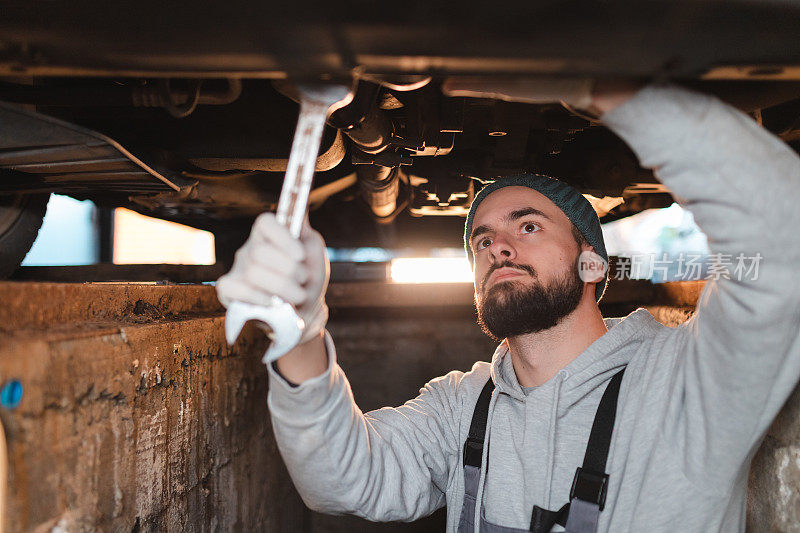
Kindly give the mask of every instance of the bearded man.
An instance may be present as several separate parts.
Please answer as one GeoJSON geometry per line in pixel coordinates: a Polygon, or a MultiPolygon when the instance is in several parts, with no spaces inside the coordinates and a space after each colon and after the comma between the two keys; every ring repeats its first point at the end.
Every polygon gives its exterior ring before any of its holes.
{"type": "Polygon", "coordinates": [[[800,377],[800,285],[795,280],[800,251],[796,228],[800,227],[800,160],[795,152],[748,117],[713,98],[676,87],[650,86],[634,92],[597,87],[589,104],[694,215],[715,253],[764,257],[757,278],[721,277],[707,282],[693,318],[675,329],[661,325],[643,308],[621,319],[603,319],[598,306],[608,280],[603,269],[583,268],[608,261],[598,218],[578,191],[555,179],[529,174],[500,179],[478,193],[466,222],[465,247],[474,267],[475,296],[483,329],[501,341],[490,363],[477,361],[470,372],[452,372],[425,385],[418,397],[397,408],[362,413],[355,404],[346,377],[336,362],[334,342],[325,332],[327,267],[322,237],[308,228],[298,243],[269,215],[262,215],[230,272],[217,283],[220,300],[264,303],[274,294],[295,305],[307,325],[301,344],[269,368],[269,406],[278,445],[299,493],[310,508],[328,513],[351,513],[376,521],[415,520],[447,504],[448,532],[591,531],[744,531],[747,475],[759,442],[800,377]]]}

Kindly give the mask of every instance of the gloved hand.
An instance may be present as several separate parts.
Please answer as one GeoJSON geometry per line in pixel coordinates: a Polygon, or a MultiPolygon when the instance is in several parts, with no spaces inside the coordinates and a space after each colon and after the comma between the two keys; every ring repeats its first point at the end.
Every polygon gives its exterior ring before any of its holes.
{"type": "Polygon", "coordinates": [[[219,278],[216,287],[219,300],[226,308],[233,300],[259,305],[268,305],[273,294],[293,305],[306,324],[299,344],[303,344],[321,333],[327,324],[328,310],[324,298],[329,279],[330,267],[323,238],[305,222],[299,242],[291,236],[288,229],[279,224],[273,213],[264,213],[258,217],[245,244],[236,253],[233,266],[228,273],[219,278]]]}

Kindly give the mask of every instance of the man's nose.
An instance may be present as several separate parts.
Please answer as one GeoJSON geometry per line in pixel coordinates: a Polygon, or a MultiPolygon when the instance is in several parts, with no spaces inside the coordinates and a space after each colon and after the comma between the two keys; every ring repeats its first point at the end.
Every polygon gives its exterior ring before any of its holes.
{"type": "Polygon", "coordinates": [[[511,241],[503,235],[497,234],[489,248],[490,253],[493,257],[495,261],[503,261],[511,259],[512,261],[516,256],[516,250],[511,241]]]}

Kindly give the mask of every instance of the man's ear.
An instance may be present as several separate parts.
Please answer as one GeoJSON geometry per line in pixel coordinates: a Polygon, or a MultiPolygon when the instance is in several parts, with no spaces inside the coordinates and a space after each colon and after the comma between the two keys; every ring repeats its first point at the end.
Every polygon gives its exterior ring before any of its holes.
{"type": "Polygon", "coordinates": [[[600,255],[596,253],[591,245],[585,244],[582,247],[582,251],[578,259],[578,267],[580,279],[586,283],[598,283],[604,279],[608,270],[608,263],[600,255]]]}

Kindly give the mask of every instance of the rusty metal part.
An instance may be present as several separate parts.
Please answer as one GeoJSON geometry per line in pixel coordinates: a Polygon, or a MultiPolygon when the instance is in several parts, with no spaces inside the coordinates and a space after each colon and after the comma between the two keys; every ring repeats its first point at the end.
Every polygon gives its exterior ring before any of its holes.
{"type": "Polygon", "coordinates": [[[396,150],[388,150],[395,136],[393,124],[386,112],[380,108],[376,99],[377,92],[372,91],[364,98],[369,98],[369,105],[365,114],[344,127],[343,131],[351,139],[358,149],[353,157],[353,162],[356,166],[356,174],[361,190],[362,197],[378,221],[390,221],[397,207],[397,200],[399,193],[398,168],[401,160],[388,161],[396,154],[396,150]],[[380,159],[380,163],[361,164],[364,157],[376,159],[380,159]]]}
{"type": "Polygon", "coordinates": [[[0,168],[14,172],[11,176],[0,184],[0,189],[24,188],[27,182],[42,182],[51,188],[63,184],[73,187],[104,188],[122,186],[123,190],[130,191],[139,188],[149,191],[169,189],[177,191],[192,184],[179,176],[168,176],[145,163],[112,139],[97,132],[42,114],[26,110],[14,105],[0,102],[0,168]]]}
{"type": "Polygon", "coordinates": [[[184,118],[190,115],[196,108],[199,102],[201,89],[203,80],[192,80],[188,82],[189,90],[183,102],[179,102],[174,98],[170,88],[170,79],[159,80],[159,84],[165,96],[165,100],[163,107],[167,110],[169,114],[176,118],[184,118]]]}
{"type": "Polygon", "coordinates": [[[129,264],[117,264],[101,263],[97,264],[64,267],[60,266],[23,266],[16,270],[10,279],[18,281],[42,281],[68,283],[99,282],[142,282],[165,283],[198,283],[214,281],[225,273],[225,268],[221,265],[129,264]]]}
{"type": "MultiPolygon", "coordinates": [[[[187,80],[187,87],[176,85],[169,79],[163,79],[156,83],[134,86],[109,85],[105,86],[89,85],[26,85],[6,83],[0,83],[0,99],[15,103],[45,106],[79,106],[84,107],[132,105],[138,107],[167,107],[173,105],[183,105],[194,97],[193,88],[198,80],[187,80]]],[[[235,102],[241,94],[242,88],[241,80],[233,78],[225,79],[227,85],[223,91],[210,88],[205,82],[197,95],[196,105],[226,105],[235,102]]]]}
{"type": "Polygon", "coordinates": [[[358,165],[356,171],[363,198],[372,211],[379,220],[390,216],[396,210],[399,191],[399,171],[397,167],[389,167],[377,165],[358,165]]]}
{"type": "Polygon", "coordinates": [[[754,80],[787,81],[795,81],[800,80],[800,66],[796,64],[750,64],[746,65],[734,65],[716,66],[711,68],[701,76],[707,80],[741,80],[745,79],[754,80]]]}
{"type": "Polygon", "coordinates": [[[311,191],[309,195],[309,204],[311,209],[315,209],[322,205],[327,199],[336,194],[343,191],[357,183],[357,178],[355,172],[339,179],[316,188],[311,191]]]}
{"type": "Polygon", "coordinates": [[[371,154],[376,154],[386,150],[390,143],[394,129],[393,124],[386,113],[375,105],[373,106],[365,117],[357,123],[349,126],[344,130],[345,134],[352,140],[361,151],[371,154]]]}
{"type": "MultiPolygon", "coordinates": [[[[189,162],[198,167],[209,171],[220,172],[242,170],[273,172],[285,172],[288,165],[289,158],[190,158],[189,162]]],[[[346,145],[341,131],[337,131],[331,146],[317,157],[315,169],[318,173],[332,169],[342,162],[346,154],[346,145]]],[[[224,178],[224,175],[216,176],[209,174],[204,176],[200,173],[194,172],[186,174],[202,179],[207,178],[224,178]]]]}
{"type": "Polygon", "coordinates": [[[132,88],[131,96],[133,106],[152,107],[166,107],[172,105],[182,105],[196,98],[196,105],[226,105],[235,102],[242,93],[242,84],[240,79],[230,78],[226,82],[228,87],[223,91],[210,91],[207,86],[199,86],[195,90],[193,84],[186,88],[173,86],[170,79],[161,80],[156,86],[150,85],[132,88]]]}
{"type": "Polygon", "coordinates": [[[620,197],[602,196],[604,197],[599,198],[592,195],[584,194],[583,196],[589,201],[597,215],[601,218],[609,213],[613,209],[624,202],[624,198],[620,197]]]}
{"type": "MultiPolygon", "coordinates": [[[[331,114],[328,120],[328,124],[344,132],[363,153],[376,154],[382,152],[389,146],[391,138],[394,132],[394,126],[388,115],[379,106],[377,100],[380,88],[376,85],[362,82],[358,84],[352,100],[331,114]]],[[[300,102],[296,86],[285,81],[273,82],[273,86],[282,94],[296,102],[300,102]]]]}
{"type": "Polygon", "coordinates": [[[157,194],[130,196],[131,207],[140,206],[146,210],[142,213],[169,219],[186,216],[206,218],[210,215],[219,218],[254,217],[265,210],[274,209],[276,202],[276,195],[263,186],[263,177],[259,174],[248,173],[227,179],[203,180],[190,187],[185,188],[180,191],[168,191],[157,194]]]}
{"type": "Polygon", "coordinates": [[[360,79],[372,82],[392,90],[401,92],[405,92],[417,90],[426,86],[432,81],[432,77],[427,75],[400,75],[386,76],[374,75],[367,73],[360,73],[360,79]]]}
{"type": "MultiPolygon", "coordinates": [[[[382,164],[356,164],[356,173],[361,189],[362,197],[378,221],[390,221],[397,207],[397,201],[399,194],[399,160],[389,161],[382,164]]],[[[374,103],[364,119],[357,124],[344,131],[360,150],[360,154],[354,155],[354,162],[365,154],[369,156],[378,157],[385,161],[384,154],[388,154],[388,149],[394,137],[394,126],[386,113],[374,103]]]]}
{"type": "Polygon", "coordinates": [[[636,182],[628,185],[623,191],[624,195],[633,194],[658,193],[670,193],[669,189],[666,186],[659,182],[651,182],[653,183],[645,182],[640,183],[636,182]]]}

